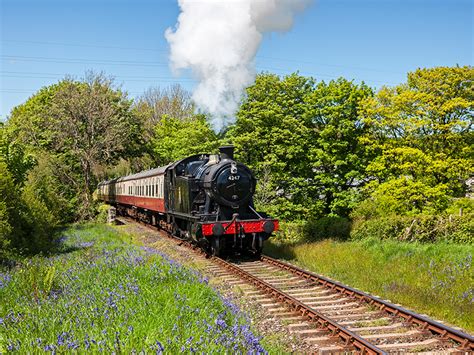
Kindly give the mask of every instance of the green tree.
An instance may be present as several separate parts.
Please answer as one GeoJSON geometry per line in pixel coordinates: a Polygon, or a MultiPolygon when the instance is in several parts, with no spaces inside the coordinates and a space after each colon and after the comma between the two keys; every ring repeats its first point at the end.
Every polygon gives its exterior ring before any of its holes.
{"type": "Polygon", "coordinates": [[[19,142],[29,147],[29,150],[38,156],[49,154],[56,168],[54,172],[67,191],[73,193],[68,198],[82,202],[77,204],[80,217],[86,218],[92,214],[92,195],[98,179],[103,178],[105,167],[114,163],[120,158],[140,154],[141,124],[132,109],[132,101],[127,98],[126,94],[115,87],[112,81],[101,74],[88,73],[82,81],[67,78],[49,87],[42,89],[25,103],[14,109],[7,125],[10,137],[14,137],[15,142],[19,142]]]}
{"type": "Polygon", "coordinates": [[[164,165],[193,154],[214,152],[217,149],[219,141],[217,136],[206,119],[205,115],[196,115],[185,118],[176,118],[164,115],[155,128],[155,136],[152,141],[153,152],[159,164],[164,165]]]}
{"type": "Polygon", "coordinates": [[[24,183],[28,171],[35,163],[34,157],[30,154],[26,153],[27,148],[25,145],[9,136],[4,123],[0,122],[0,161],[5,163],[8,170],[10,172],[15,183],[20,186],[24,183]]]}
{"type": "Polygon", "coordinates": [[[0,260],[5,259],[8,255],[9,246],[11,237],[14,227],[20,226],[16,223],[19,219],[18,211],[14,207],[18,202],[18,197],[12,175],[10,173],[5,162],[0,161],[0,260]]]}
{"type": "Polygon", "coordinates": [[[360,119],[359,105],[362,100],[372,97],[373,93],[371,89],[363,83],[359,85],[345,79],[339,78],[328,83],[322,82],[318,84],[308,100],[309,114],[311,118],[314,135],[314,147],[309,153],[311,153],[314,184],[318,187],[320,195],[324,200],[324,214],[347,216],[358,201],[358,188],[363,184],[365,176],[365,169],[369,161],[369,157],[364,147],[360,142],[360,137],[366,133],[367,127],[360,119]]]}
{"type": "Polygon", "coordinates": [[[179,84],[175,84],[164,88],[156,87],[152,87],[148,89],[134,102],[133,107],[134,114],[138,117],[143,128],[141,136],[141,145],[142,151],[140,156],[120,162],[121,168],[108,171],[114,176],[125,168],[126,172],[144,170],[161,164],[159,157],[157,158],[154,152],[154,148],[156,127],[160,122],[164,116],[185,120],[194,115],[194,105],[191,99],[191,93],[186,90],[179,84]]]}
{"type": "Polygon", "coordinates": [[[359,140],[365,129],[359,119],[358,104],[364,98],[372,95],[372,90],[363,84],[357,85],[344,79],[316,84],[315,80],[295,74],[282,78],[272,74],[262,74],[257,77],[255,84],[247,89],[247,95],[237,115],[236,124],[228,130],[227,139],[235,143],[240,158],[255,170],[260,181],[257,191],[256,202],[260,207],[285,219],[291,219],[329,214],[346,215],[356,200],[354,187],[361,183],[366,162],[359,140]]]}
{"type": "Polygon", "coordinates": [[[370,185],[369,193],[373,193],[373,198],[385,199],[384,195],[399,199],[393,206],[404,205],[405,196],[401,191],[409,184],[413,194],[425,197],[412,204],[412,208],[405,208],[404,212],[423,211],[425,206],[431,210],[436,206],[438,210],[446,208],[445,199],[438,192],[443,191],[445,196],[458,197],[464,196],[467,187],[465,183],[474,170],[473,152],[474,142],[473,128],[474,118],[474,67],[443,67],[427,69],[421,69],[409,74],[407,83],[393,88],[383,87],[375,97],[366,99],[362,105],[365,124],[371,128],[361,140],[377,157],[367,166],[367,174],[379,182],[370,185]],[[395,178],[399,183],[386,183],[395,178]],[[400,186],[400,191],[394,187],[400,186]]]}
{"type": "Polygon", "coordinates": [[[236,152],[239,159],[250,166],[262,183],[258,184],[255,202],[259,208],[287,219],[293,219],[298,216],[311,214],[311,210],[320,208],[315,201],[308,203],[315,195],[312,186],[311,160],[308,154],[312,149],[314,143],[312,139],[311,118],[308,114],[308,98],[314,89],[314,80],[295,74],[282,78],[273,74],[259,74],[256,79],[255,84],[248,88],[246,97],[237,113],[236,124],[227,131],[226,139],[236,145],[236,152]]]}

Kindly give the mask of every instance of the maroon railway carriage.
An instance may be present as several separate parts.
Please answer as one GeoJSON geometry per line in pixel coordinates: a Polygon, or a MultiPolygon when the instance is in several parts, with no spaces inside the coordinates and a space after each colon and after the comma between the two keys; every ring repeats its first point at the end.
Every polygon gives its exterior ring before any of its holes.
{"type": "Polygon", "coordinates": [[[208,251],[215,255],[231,252],[260,254],[265,240],[278,228],[278,221],[256,211],[253,204],[256,180],[249,168],[233,159],[233,146],[220,147],[220,154],[213,155],[207,154],[195,155],[165,166],[103,182],[98,185],[98,198],[117,207],[119,214],[128,215],[154,225],[167,229],[177,237],[195,242],[208,251]]]}

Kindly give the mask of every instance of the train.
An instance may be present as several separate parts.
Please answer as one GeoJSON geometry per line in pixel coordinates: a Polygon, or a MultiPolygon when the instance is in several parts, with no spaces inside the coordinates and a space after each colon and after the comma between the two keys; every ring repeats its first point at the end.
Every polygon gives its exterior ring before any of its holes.
{"type": "Polygon", "coordinates": [[[256,179],[252,171],[245,165],[234,159],[234,146],[228,145],[219,148],[219,154],[196,154],[164,166],[122,177],[100,182],[97,188],[97,199],[115,207],[118,215],[128,216],[168,231],[176,238],[190,242],[200,247],[207,253],[214,256],[235,255],[250,255],[257,256],[261,254],[264,242],[279,228],[279,221],[256,210],[253,201],[256,185],[256,179]]]}

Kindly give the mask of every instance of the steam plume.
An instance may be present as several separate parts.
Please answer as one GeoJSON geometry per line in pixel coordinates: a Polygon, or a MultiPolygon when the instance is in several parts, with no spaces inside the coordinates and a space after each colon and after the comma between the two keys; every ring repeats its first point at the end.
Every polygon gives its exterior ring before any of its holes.
{"type": "Polygon", "coordinates": [[[312,0],[178,0],[181,11],[175,30],[168,28],[164,34],[170,45],[170,61],[173,70],[190,69],[199,82],[192,96],[199,107],[212,114],[214,129],[219,130],[231,120],[238,106],[244,88],[252,83],[255,77],[254,59],[265,32],[278,31],[283,32],[292,28],[294,15],[303,10],[312,0]]]}

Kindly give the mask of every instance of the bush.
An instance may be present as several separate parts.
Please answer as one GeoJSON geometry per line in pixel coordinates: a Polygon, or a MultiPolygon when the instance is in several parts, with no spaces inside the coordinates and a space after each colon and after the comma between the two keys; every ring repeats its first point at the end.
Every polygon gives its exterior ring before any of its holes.
{"type": "Polygon", "coordinates": [[[54,200],[54,192],[45,181],[37,179],[28,179],[26,185],[21,192],[14,182],[12,175],[7,169],[6,164],[0,162],[0,256],[3,260],[14,252],[27,253],[34,253],[44,251],[48,251],[51,246],[54,239],[54,230],[60,222],[48,202],[54,200]]]}
{"type": "Polygon", "coordinates": [[[447,208],[446,213],[454,215],[459,215],[461,210],[462,210],[462,214],[467,214],[474,213],[474,198],[465,197],[463,198],[455,199],[449,207],[447,208]]]}
{"type": "Polygon", "coordinates": [[[361,202],[354,210],[351,214],[351,217],[357,219],[361,218],[366,219],[385,216],[389,214],[406,215],[431,214],[436,214],[445,210],[449,204],[450,199],[446,185],[440,184],[433,187],[406,177],[396,178],[382,183],[374,181],[367,185],[366,189],[371,192],[369,198],[361,202]]]}
{"type": "Polygon", "coordinates": [[[8,221],[8,213],[6,203],[0,200],[0,262],[8,257],[7,249],[9,242],[8,237],[10,234],[12,229],[8,221]]]}
{"type": "Polygon", "coordinates": [[[350,235],[351,223],[347,218],[336,216],[327,216],[319,219],[311,219],[305,224],[303,232],[304,236],[307,241],[314,241],[331,238],[332,239],[344,240],[348,239],[350,235]]]}
{"type": "Polygon", "coordinates": [[[303,234],[304,226],[306,222],[300,220],[298,221],[285,222],[281,221],[279,223],[279,229],[276,233],[276,237],[277,241],[281,241],[290,244],[295,244],[303,240],[304,232],[303,234]]]}
{"type": "Polygon", "coordinates": [[[474,243],[474,214],[468,214],[461,216],[444,215],[444,216],[427,215],[405,216],[391,215],[384,217],[374,218],[356,223],[351,233],[353,239],[375,238],[380,240],[387,239],[394,239],[402,241],[412,241],[427,242],[446,241],[464,243],[474,243]]]}
{"type": "Polygon", "coordinates": [[[38,197],[38,192],[33,185],[27,185],[22,193],[22,201],[27,207],[27,213],[24,217],[27,227],[27,234],[18,246],[22,250],[29,253],[35,253],[45,251],[49,251],[53,245],[54,237],[54,229],[60,224],[57,218],[42,199],[38,197]]]}
{"type": "Polygon", "coordinates": [[[107,223],[108,211],[109,210],[111,206],[106,204],[100,204],[97,208],[98,213],[95,219],[98,223],[107,223]]]}

